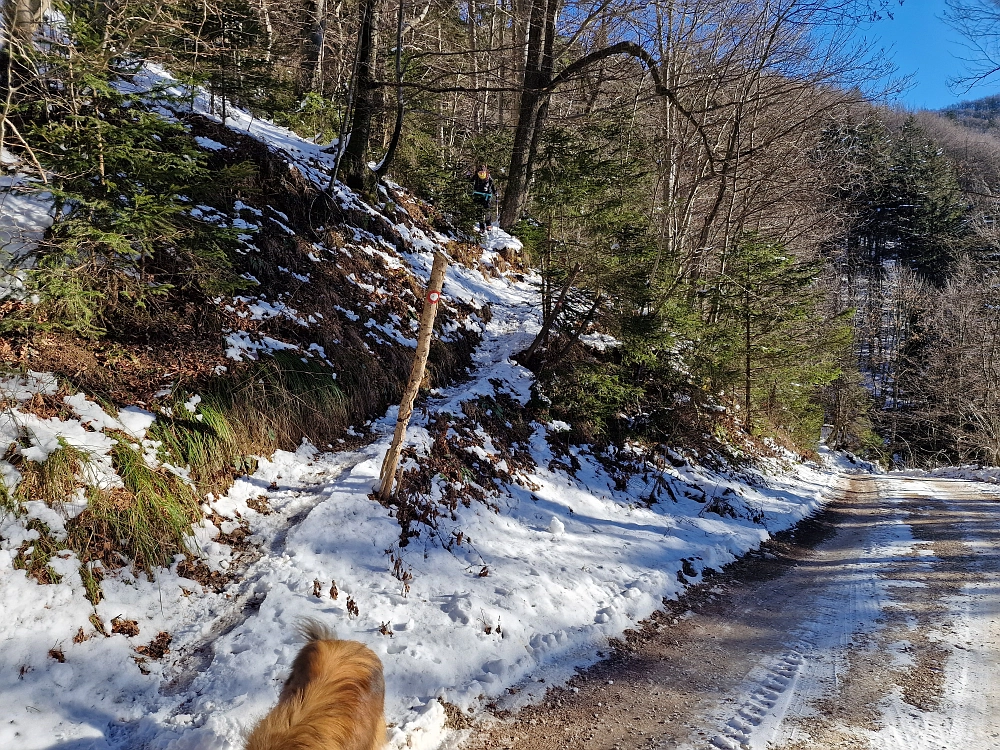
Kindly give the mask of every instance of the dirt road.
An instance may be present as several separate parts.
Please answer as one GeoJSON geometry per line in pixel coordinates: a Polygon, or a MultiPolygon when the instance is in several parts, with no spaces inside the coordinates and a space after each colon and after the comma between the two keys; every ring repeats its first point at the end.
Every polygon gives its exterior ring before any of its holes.
{"type": "Polygon", "coordinates": [[[983,749],[1000,747],[1000,501],[990,486],[961,481],[891,475],[854,478],[843,498],[829,506],[825,512],[734,565],[652,619],[609,658],[548,693],[544,701],[475,731],[462,749],[511,748],[516,750],[680,748],[804,750],[814,748],[983,749]]]}

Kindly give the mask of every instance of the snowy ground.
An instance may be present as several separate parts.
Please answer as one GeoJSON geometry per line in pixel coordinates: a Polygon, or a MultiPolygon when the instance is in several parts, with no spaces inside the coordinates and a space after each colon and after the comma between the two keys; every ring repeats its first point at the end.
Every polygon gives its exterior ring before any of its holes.
{"type": "MultiPolygon", "coordinates": [[[[357,452],[324,453],[309,445],[264,459],[255,475],[238,480],[226,497],[205,499],[221,529],[206,520],[191,543],[214,570],[231,566],[231,550],[216,539],[244,520],[263,554],[219,594],[179,575],[176,564],[150,581],[122,571],[103,580],[104,598],[94,609],[85,598],[77,561],[70,552],[52,561],[63,582],[42,587],[12,565],[19,547],[33,538],[26,519],[39,517],[58,535],[65,519],[82,510],[80,498],[69,498],[60,509],[29,501],[26,515],[0,520],[0,601],[7,615],[0,621],[0,748],[219,750],[240,747],[243,733],[272,706],[299,643],[294,626],[304,617],[314,617],[374,649],[385,663],[391,747],[437,748],[458,742],[462,734],[445,728],[446,703],[474,713],[495,700],[509,707],[525,702],[597,658],[596,651],[683,590],[681,579],[697,583],[704,569],[720,567],[817,509],[833,490],[838,469],[785,462],[761,473],[719,474],[677,459],[652,473],[677,489],[676,497],[645,507],[650,484],[639,475],[622,491],[586,449],[573,449],[581,467],[573,477],[553,467],[548,435],[561,426],[536,424],[530,447],[537,469],[500,489],[496,513],[479,503],[457,509],[451,551],[419,537],[400,549],[398,522],[369,497],[394,425],[395,409],[371,427],[381,437],[357,452]],[[106,626],[115,618],[137,621],[138,635],[98,635],[94,615],[106,626]],[[163,631],[171,636],[170,652],[158,661],[136,652],[163,631]],[[730,518],[706,512],[706,500],[728,498],[744,517],[730,518]]],[[[492,308],[471,381],[436,393],[411,426],[409,443],[427,449],[426,414],[461,411],[461,403],[479,395],[508,394],[522,404],[527,400],[531,374],[509,359],[539,330],[538,303],[531,280],[491,279],[455,264],[449,271],[443,295],[492,308]]],[[[55,389],[48,375],[33,374],[0,382],[10,406],[0,414],[0,444],[6,445],[26,431],[33,445],[26,458],[41,460],[64,440],[90,455],[89,482],[109,487],[118,482],[108,457],[114,430],[121,430],[155,454],[144,435],[155,416],[136,407],[111,416],[79,393],[66,399],[78,419],[41,418],[20,407],[35,392],[55,389]]],[[[267,123],[236,113],[226,123],[266,142],[321,185],[331,158],[317,147],[267,123]]],[[[412,248],[401,259],[425,279],[441,239],[400,225],[412,248]]],[[[493,228],[483,240],[486,255],[514,240],[493,228]]],[[[13,465],[0,460],[3,481],[12,488],[20,478],[13,465]]],[[[357,200],[342,190],[341,201],[357,200]]]]}
{"type": "Polygon", "coordinates": [[[20,162],[4,148],[0,148],[0,165],[3,169],[0,179],[0,300],[22,287],[18,273],[26,263],[26,254],[41,239],[45,229],[52,224],[51,197],[39,183],[20,174],[6,174],[7,170],[14,170],[20,162]]]}
{"type": "MultiPolygon", "coordinates": [[[[0,527],[0,600],[9,614],[0,624],[0,690],[6,696],[0,748],[238,748],[242,732],[269,709],[299,643],[293,628],[300,617],[316,617],[334,626],[341,636],[366,641],[384,660],[388,685],[387,708],[395,747],[437,747],[448,738],[441,698],[468,710],[503,696],[507,687],[522,684],[524,699],[595,658],[595,651],[682,590],[677,575],[687,559],[695,568],[720,567],[767,537],[767,530],[751,522],[704,514],[704,504],[688,499],[643,508],[636,500],[644,485],[619,493],[594,459],[582,450],[577,478],[540,468],[528,478],[537,488],[503,495],[499,514],[482,507],[460,508],[455,526],[470,541],[449,551],[417,541],[400,551],[398,523],[369,498],[394,421],[394,409],[376,427],[385,437],[356,453],[321,453],[307,445],[295,453],[279,453],[210,506],[222,516],[246,518],[265,553],[231,590],[217,596],[171,571],[160,571],[155,582],[106,579],[97,614],[106,624],[117,616],[138,621],[139,636],[114,635],[72,642],[79,629],[94,634],[75,559],[55,561],[64,582],[42,587],[12,567],[12,557],[26,535],[22,519],[7,518],[0,527]],[[163,630],[173,635],[172,653],[162,661],[147,661],[141,674],[133,650],[163,630]],[[391,573],[386,550],[393,550],[413,576],[408,593],[391,573]],[[246,504],[262,495],[275,512],[265,517],[246,504]],[[196,655],[207,646],[215,655],[210,665],[196,655]],[[348,596],[356,603],[360,616],[348,616],[348,596]],[[55,647],[65,654],[64,664],[47,655],[55,647]],[[335,601],[328,593],[334,580],[340,593],[335,601]]],[[[493,322],[478,358],[477,379],[435,399],[430,409],[451,409],[480,390],[492,392],[491,377],[525,398],[528,374],[509,361],[509,354],[523,346],[537,324],[529,289],[496,285],[493,322]]],[[[761,510],[771,531],[791,524],[821,504],[832,475],[815,467],[798,466],[796,474],[770,476],[767,486],[752,487],[687,466],[677,476],[716,495],[729,487],[761,510]]],[[[139,410],[111,419],[93,403],[75,399],[81,421],[42,420],[14,409],[5,414],[7,427],[28,427],[43,450],[57,435],[99,457],[111,444],[101,428],[124,421],[136,435],[148,424],[139,410]]],[[[207,522],[197,533],[202,553],[214,566],[226,565],[227,550],[212,539],[217,530],[207,522]]],[[[539,468],[551,458],[544,425],[538,425],[533,450],[539,468]]],[[[7,393],[24,396],[46,384],[41,377],[34,383],[7,381],[7,393]]],[[[28,510],[58,528],[57,515],[40,503],[28,510]]],[[[418,445],[426,433],[417,424],[410,436],[418,445]]]]}
{"type": "Polygon", "coordinates": [[[555,689],[541,702],[478,732],[466,745],[467,750],[612,750],[912,750],[987,750],[1000,746],[996,708],[1000,703],[1000,631],[998,627],[1000,558],[995,544],[1000,512],[996,488],[963,480],[930,479],[917,473],[851,477],[848,493],[829,504],[822,515],[713,579],[711,587],[694,592],[631,638],[627,650],[571,679],[567,689],[555,689]]]}

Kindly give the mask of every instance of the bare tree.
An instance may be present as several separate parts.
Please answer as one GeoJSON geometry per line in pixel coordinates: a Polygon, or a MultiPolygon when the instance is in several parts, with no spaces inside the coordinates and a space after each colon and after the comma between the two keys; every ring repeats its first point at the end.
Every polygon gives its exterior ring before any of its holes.
{"type": "Polygon", "coordinates": [[[968,55],[963,59],[966,63],[966,73],[953,79],[952,83],[958,90],[966,92],[1000,72],[1000,7],[992,0],[946,0],[945,20],[967,40],[968,55]]]}
{"type": "Polygon", "coordinates": [[[995,465],[1000,461],[1000,293],[999,278],[995,268],[965,256],[942,289],[929,293],[923,323],[925,329],[920,368],[915,374],[912,390],[915,398],[910,431],[922,443],[923,454],[950,462],[980,462],[995,465]]]}

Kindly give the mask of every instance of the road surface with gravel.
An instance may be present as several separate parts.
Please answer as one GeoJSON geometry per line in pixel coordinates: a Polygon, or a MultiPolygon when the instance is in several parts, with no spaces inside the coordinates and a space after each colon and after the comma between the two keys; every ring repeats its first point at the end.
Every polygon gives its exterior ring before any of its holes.
{"type": "Polygon", "coordinates": [[[622,749],[791,750],[846,748],[917,750],[1000,748],[1000,497],[993,485],[897,474],[852,477],[843,495],[816,517],[783,534],[658,612],[600,662],[549,693],[542,702],[473,729],[462,750],[509,748],[516,750],[622,749]]]}

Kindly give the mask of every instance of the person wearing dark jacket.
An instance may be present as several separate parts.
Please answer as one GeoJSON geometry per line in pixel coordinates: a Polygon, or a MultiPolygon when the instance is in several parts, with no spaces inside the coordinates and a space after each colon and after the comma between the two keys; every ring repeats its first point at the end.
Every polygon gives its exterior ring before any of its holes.
{"type": "Polygon", "coordinates": [[[480,231],[485,231],[490,222],[490,211],[491,205],[498,192],[486,165],[481,164],[472,179],[472,197],[477,209],[478,224],[480,231]]]}

